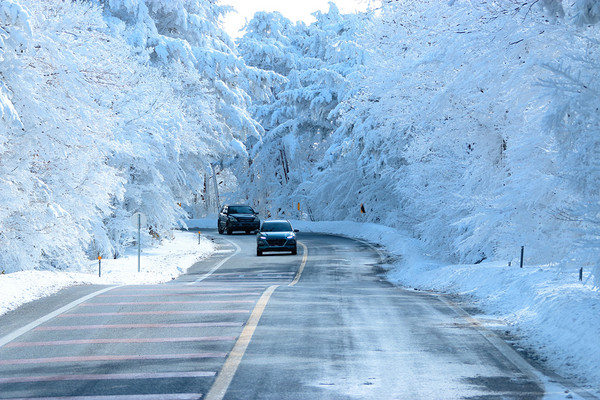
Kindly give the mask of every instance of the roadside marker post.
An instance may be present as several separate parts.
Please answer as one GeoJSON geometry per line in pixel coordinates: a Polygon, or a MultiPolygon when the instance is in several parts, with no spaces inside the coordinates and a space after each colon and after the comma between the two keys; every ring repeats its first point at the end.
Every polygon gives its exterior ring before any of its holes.
{"type": "Polygon", "coordinates": [[[101,277],[101,260],[102,258],[99,254],[98,256],[98,260],[99,270],[99,275],[97,276],[101,277]]]}
{"type": "Polygon", "coordinates": [[[137,212],[131,216],[130,221],[133,226],[138,230],[138,272],[141,272],[141,260],[140,262],[141,256],[141,226],[143,225],[145,226],[147,222],[147,218],[142,212],[137,212]]]}
{"type": "Polygon", "coordinates": [[[521,246],[521,250],[520,263],[520,268],[523,268],[524,252],[524,246],[521,246]]]}
{"type": "Polygon", "coordinates": [[[201,231],[198,231],[198,244],[202,243],[201,242],[201,231]]]}
{"type": "Polygon", "coordinates": [[[137,216],[138,218],[137,224],[138,226],[138,273],[139,273],[141,269],[140,265],[141,253],[141,215],[139,212],[137,216]]]}

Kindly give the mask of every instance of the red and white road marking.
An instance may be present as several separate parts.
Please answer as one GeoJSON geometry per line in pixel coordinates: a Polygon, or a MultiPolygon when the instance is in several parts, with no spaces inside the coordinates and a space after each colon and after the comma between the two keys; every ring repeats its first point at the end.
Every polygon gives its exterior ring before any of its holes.
{"type": "Polygon", "coordinates": [[[128,343],[132,344],[141,343],[163,343],[186,342],[226,341],[232,341],[236,340],[236,336],[205,336],[207,337],[202,337],[150,338],[98,339],[80,339],[70,340],[48,341],[24,342],[13,342],[6,345],[7,348],[27,347],[50,346],[72,345],[91,344],[105,344],[128,343]]]}
{"type": "Polygon", "coordinates": [[[158,360],[181,359],[189,359],[220,358],[226,357],[227,353],[193,353],[189,354],[165,354],[143,355],[108,355],[86,356],[74,356],[58,357],[36,358],[16,359],[0,360],[0,365],[16,365],[39,364],[70,363],[116,361],[137,361],[158,360]]]}
{"type": "Polygon", "coordinates": [[[28,376],[22,377],[0,378],[0,384],[28,383],[39,382],[79,381],[114,380],[120,379],[125,380],[150,379],[181,378],[190,378],[213,377],[217,373],[213,371],[193,371],[191,372],[177,372],[155,373],[131,373],[109,374],[92,374],[70,375],[28,376]]]}
{"type": "MultiPolygon", "coordinates": [[[[293,273],[265,271],[254,271],[250,274],[228,273],[216,274],[217,269],[241,250],[233,243],[236,251],[198,279],[183,285],[171,284],[158,287],[126,286],[107,288],[80,299],[11,334],[0,339],[0,349],[4,346],[10,359],[0,359],[0,365],[7,371],[35,371],[31,376],[16,376],[12,373],[0,375],[0,384],[22,384],[23,389],[38,382],[41,396],[46,382],[172,379],[191,379],[208,378],[204,385],[217,375],[216,371],[198,371],[196,367],[191,367],[192,371],[130,371],[132,366],[144,361],[174,360],[161,365],[202,365],[201,358],[211,366],[226,358],[233,342],[237,340],[238,329],[225,329],[223,333],[213,329],[207,331],[199,328],[224,327],[240,328],[245,326],[247,317],[258,300],[267,286],[289,278],[293,273]],[[62,374],[62,368],[71,364],[94,363],[123,363],[119,369],[112,371],[79,370],[72,374],[62,374]],[[15,342],[16,338],[30,331],[41,332],[27,341],[15,342]],[[77,356],[77,349],[68,346],[91,346],[82,348],[93,350],[77,356]],[[106,332],[94,334],[98,330],[117,330],[107,338],[106,332]],[[137,344],[137,347],[118,346],[110,347],[111,344],[137,344]],[[218,335],[224,333],[229,336],[200,336],[205,333],[218,335]],[[127,349],[128,354],[120,354],[120,349],[127,349]],[[206,280],[211,276],[216,279],[213,283],[206,280]],[[169,347],[168,343],[184,343],[169,347]],[[204,315],[213,316],[206,322],[204,315]],[[155,331],[151,329],[166,329],[170,331],[155,331]],[[105,326],[101,321],[113,323],[105,326]],[[225,320],[241,320],[237,322],[222,321],[225,320]],[[178,355],[178,349],[186,352],[178,355]],[[178,360],[189,360],[185,364],[178,360]],[[53,331],[57,334],[43,334],[53,331]],[[217,318],[221,321],[210,321],[217,318]],[[147,323],[131,323],[139,321],[147,323]]],[[[205,396],[200,393],[165,393],[167,394],[99,395],[56,397],[35,397],[36,400],[197,400],[205,396]]],[[[18,394],[33,395],[34,391],[22,391],[18,394]]],[[[35,400],[22,397],[7,400],[35,400]]],[[[125,381],[117,385],[128,385],[125,381]]]]}
{"type": "Polygon", "coordinates": [[[186,304],[245,304],[254,303],[254,300],[201,300],[197,301],[153,301],[131,302],[114,302],[98,303],[100,302],[84,303],[78,307],[87,307],[110,306],[137,305],[160,305],[179,304],[177,305],[186,304]]]}
{"type": "Polygon", "coordinates": [[[109,312],[87,313],[79,313],[65,314],[58,316],[61,318],[90,317],[113,316],[126,316],[159,315],[194,315],[217,314],[247,314],[251,311],[239,309],[241,310],[200,310],[178,311],[157,311],[121,312],[109,312]]]}
{"type": "Polygon", "coordinates": [[[276,272],[264,271],[266,272],[261,272],[250,274],[240,274],[240,272],[220,273],[214,274],[211,276],[228,276],[237,277],[241,276],[246,277],[258,277],[275,276],[279,277],[280,276],[293,276],[297,273],[293,271],[289,272],[276,272]]]}
{"type": "Polygon", "coordinates": [[[183,393],[179,394],[161,394],[139,395],[126,395],[94,396],[79,396],[57,397],[14,398],[6,399],[4,400],[197,400],[203,397],[203,395],[199,393],[183,393]]]}
{"type": "Polygon", "coordinates": [[[192,292],[204,293],[207,292],[237,292],[247,290],[245,286],[236,287],[226,286],[219,284],[216,285],[206,282],[201,286],[188,286],[190,285],[173,287],[174,286],[154,287],[151,288],[145,287],[125,286],[112,290],[112,293],[125,292],[132,293],[141,292],[139,293],[150,292],[168,292],[184,294],[192,292]]]}
{"type": "MultiPolygon", "coordinates": [[[[141,294],[134,294],[129,293],[125,294],[119,294],[101,295],[96,297],[101,298],[107,298],[130,297],[160,297],[177,296],[181,296],[181,293],[163,293],[141,294]]],[[[185,296],[199,296],[203,297],[222,296],[259,296],[262,294],[259,292],[236,292],[214,293],[209,293],[206,292],[202,293],[186,293],[185,296]]]]}
{"type": "Polygon", "coordinates": [[[82,330],[113,329],[136,329],[145,328],[143,329],[152,328],[185,328],[208,327],[238,327],[244,324],[241,322],[201,322],[199,323],[165,323],[143,324],[133,324],[89,325],[57,326],[44,326],[34,329],[37,331],[59,331],[82,330]]]}

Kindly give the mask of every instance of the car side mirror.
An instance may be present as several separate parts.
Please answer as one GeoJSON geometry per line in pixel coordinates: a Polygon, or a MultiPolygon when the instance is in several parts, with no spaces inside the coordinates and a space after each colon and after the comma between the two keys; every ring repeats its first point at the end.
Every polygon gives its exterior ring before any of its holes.
{"type": "Polygon", "coordinates": [[[299,229],[294,229],[294,232],[297,233],[299,232],[299,229]]]}

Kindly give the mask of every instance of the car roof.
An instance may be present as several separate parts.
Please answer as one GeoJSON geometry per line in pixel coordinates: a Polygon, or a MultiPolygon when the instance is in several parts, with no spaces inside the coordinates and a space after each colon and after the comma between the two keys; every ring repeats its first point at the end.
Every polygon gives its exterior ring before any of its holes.
{"type": "Polygon", "coordinates": [[[263,223],[270,222],[278,223],[281,222],[288,222],[289,224],[289,220],[281,219],[271,219],[263,221],[263,223]]]}

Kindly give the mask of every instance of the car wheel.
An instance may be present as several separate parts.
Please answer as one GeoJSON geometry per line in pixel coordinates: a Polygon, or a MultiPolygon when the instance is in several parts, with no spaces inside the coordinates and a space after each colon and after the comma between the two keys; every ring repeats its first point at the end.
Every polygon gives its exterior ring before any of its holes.
{"type": "Polygon", "coordinates": [[[297,247],[294,247],[292,251],[291,252],[292,255],[296,255],[297,253],[297,247]]]}
{"type": "Polygon", "coordinates": [[[219,234],[223,234],[224,231],[223,230],[220,223],[218,223],[217,229],[218,227],[218,232],[219,234]]]}
{"type": "Polygon", "coordinates": [[[257,249],[257,256],[262,256],[263,254],[263,252],[261,250],[257,249]]]}

